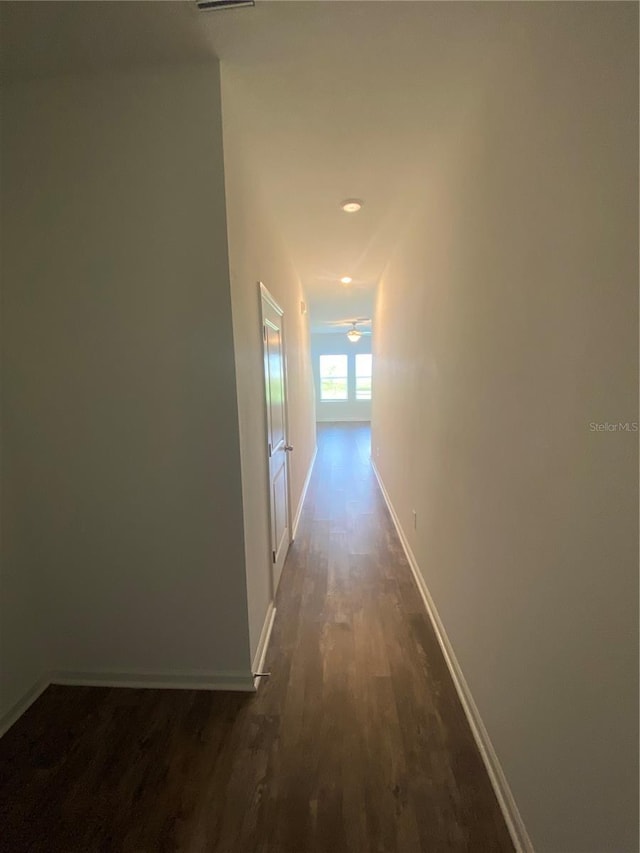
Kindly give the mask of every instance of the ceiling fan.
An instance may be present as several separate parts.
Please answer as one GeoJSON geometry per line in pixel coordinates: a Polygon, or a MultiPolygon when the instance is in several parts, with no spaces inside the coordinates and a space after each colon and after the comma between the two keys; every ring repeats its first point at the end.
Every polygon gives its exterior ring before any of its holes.
{"type": "Polygon", "coordinates": [[[371,325],[371,319],[366,317],[357,318],[332,321],[325,321],[325,325],[340,326],[351,326],[347,333],[347,336],[350,342],[355,343],[364,335],[370,335],[371,333],[370,329],[361,331],[357,329],[357,325],[371,325]]]}

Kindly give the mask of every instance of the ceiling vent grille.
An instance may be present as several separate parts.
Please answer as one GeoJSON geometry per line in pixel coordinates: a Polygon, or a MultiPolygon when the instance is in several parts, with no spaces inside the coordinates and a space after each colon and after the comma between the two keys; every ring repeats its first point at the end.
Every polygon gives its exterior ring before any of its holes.
{"type": "Polygon", "coordinates": [[[205,11],[209,11],[222,9],[255,5],[255,0],[197,0],[197,5],[200,10],[205,11]]]}

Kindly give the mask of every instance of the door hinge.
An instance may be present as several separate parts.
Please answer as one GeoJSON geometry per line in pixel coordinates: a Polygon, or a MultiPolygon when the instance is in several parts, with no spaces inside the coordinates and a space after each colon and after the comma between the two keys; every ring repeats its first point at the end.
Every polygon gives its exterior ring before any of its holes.
{"type": "Polygon", "coordinates": [[[274,564],[276,561],[276,552],[274,551],[272,551],[272,560],[274,564]]]}
{"type": "Polygon", "coordinates": [[[268,444],[268,453],[269,459],[272,455],[272,446],[270,442],[268,444]]]}
{"type": "Polygon", "coordinates": [[[265,341],[266,343],[267,337],[267,328],[265,324],[263,324],[263,341],[265,341]]]}

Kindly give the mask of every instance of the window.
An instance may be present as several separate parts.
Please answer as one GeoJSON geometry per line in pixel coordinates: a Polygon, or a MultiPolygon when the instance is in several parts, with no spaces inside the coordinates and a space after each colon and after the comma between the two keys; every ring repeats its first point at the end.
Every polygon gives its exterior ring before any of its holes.
{"type": "Polygon", "coordinates": [[[356,400],[371,400],[372,374],[372,355],[360,353],[355,355],[356,391],[356,400]]]}
{"type": "Polygon", "coordinates": [[[321,355],[319,360],[320,366],[320,392],[321,400],[325,401],[338,400],[348,400],[348,368],[347,363],[348,359],[346,354],[338,355],[321,355]]]}
{"type": "Polygon", "coordinates": [[[318,356],[319,372],[319,401],[324,402],[364,402],[372,400],[372,353],[356,353],[350,352],[346,354],[323,354],[318,356]]]}

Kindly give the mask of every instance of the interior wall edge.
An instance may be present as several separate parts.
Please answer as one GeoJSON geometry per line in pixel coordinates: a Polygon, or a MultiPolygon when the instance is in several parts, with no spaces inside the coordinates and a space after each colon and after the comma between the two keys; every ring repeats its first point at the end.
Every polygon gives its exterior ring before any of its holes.
{"type": "Polygon", "coordinates": [[[508,782],[463,672],[458,662],[445,628],[398,517],[380,474],[372,458],[372,468],[411,569],[414,580],[422,598],[427,614],[432,625],[473,736],[486,769],[517,853],[536,853],[508,782]]]}
{"type": "Polygon", "coordinates": [[[48,675],[44,675],[36,681],[19,700],[12,705],[7,712],[0,717],[0,738],[14,725],[47,688],[51,683],[48,675]]]}

